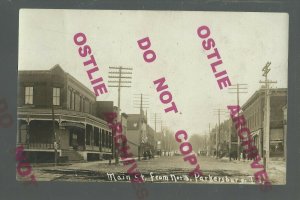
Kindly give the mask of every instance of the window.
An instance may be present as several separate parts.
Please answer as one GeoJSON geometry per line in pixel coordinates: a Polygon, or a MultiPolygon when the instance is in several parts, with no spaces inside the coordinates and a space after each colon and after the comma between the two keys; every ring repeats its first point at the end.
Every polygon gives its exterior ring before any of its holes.
{"type": "Polygon", "coordinates": [[[33,87],[25,87],[25,104],[33,104],[33,87]]]}
{"type": "Polygon", "coordinates": [[[53,105],[60,105],[60,88],[53,88],[53,105]]]}
{"type": "Polygon", "coordinates": [[[72,91],[71,96],[71,110],[74,110],[75,108],[75,91],[72,91]]]}
{"type": "Polygon", "coordinates": [[[74,91],[73,96],[73,108],[71,109],[75,110],[76,106],[76,95],[74,91]]]}
{"type": "Polygon", "coordinates": [[[72,98],[73,94],[72,96],[72,90],[70,90],[69,102],[70,106],[70,110],[72,110],[72,98]]]}
{"type": "Polygon", "coordinates": [[[85,112],[85,100],[83,96],[82,99],[82,112],[85,112]]]}
{"type": "Polygon", "coordinates": [[[82,111],[82,96],[80,96],[80,104],[79,107],[80,105],[79,111],[82,111]]]}
{"type": "Polygon", "coordinates": [[[105,145],[105,136],[104,131],[105,130],[101,129],[101,139],[102,147],[106,146],[105,145]]]}
{"type": "Polygon", "coordinates": [[[68,88],[67,93],[67,107],[69,110],[71,106],[70,103],[70,98],[71,92],[68,88]]]}

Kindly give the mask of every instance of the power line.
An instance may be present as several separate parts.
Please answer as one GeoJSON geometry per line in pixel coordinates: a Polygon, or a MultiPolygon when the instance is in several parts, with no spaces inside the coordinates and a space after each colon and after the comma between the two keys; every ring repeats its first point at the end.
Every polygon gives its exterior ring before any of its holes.
{"type": "MultiPolygon", "coordinates": [[[[229,93],[236,94],[237,96],[237,106],[241,105],[240,104],[240,94],[243,93],[247,93],[249,92],[245,90],[249,89],[247,88],[248,84],[242,84],[238,83],[236,84],[235,84],[230,87],[229,88],[229,93]]],[[[241,138],[237,137],[238,141],[237,148],[237,157],[239,161],[240,159],[240,139],[241,138]]],[[[239,113],[238,111],[238,116],[236,117],[239,117],[239,113]]],[[[241,127],[237,127],[237,131],[239,128],[241,127]]],[[[230,136],[231,138],[231,133],[230,136]]],[[[230,151],[229,153],[231,153],[230,151]]]]}
{"type": "Polygon", "coordinates": [[[218,113],[216,113],[218,116],[218,132],[216,134],[216,158],[218,158],[219,154],[219,145],[220,129],[220,115],[223,115],[228,113],[227,110],[218,108],[219,109],[214,109],[214,111],[218,113]]]}
{"type": "Polygon", "coordinates": [[[154,122],[155,128],[155,134],[157,131],[157,122],[160,121],[161,121],[161,130],[162,128],[162,122],[161,117],[159,113],[154,113],[154,117],[153,115],[150,119],[151,122],[154,122]]]}
{"type": "MultiPolygon", "coordinates": [[[[107,82],[113,85],[108,85],[108,87],[114,87],[118,88],[118,108],[117,113],[118,121],[120,121],[120,112],[121,90],[122,87],[131,87],[131,81],[123,81],[123,79],[132,79],[132,68],[126,68],[121,66],[119,67],[109,67],[109,77],[108,75],[109,81],[107,82]],[[129,76],[122,76],[125,74],[129,74],[129,76]],[[117,76],[114,76],[114,74],[117,74],[117,76]]],[[[117,150],[113,142],[113,147],[115,158],[115,163],[117,164],[119,163],[117,150]]]]}
{"type": "Polygon", "coordinates": [[[150,102],[149,104],[149,99],[148,95],[140,93],[141,94],[133,94],[135,95],[134,98],[136,99],[133,99],[134,108],[139,108],[140,110],[140,114],[144,113],[143,112],[143,109],[145,109],[149,108],[150,102]]]}
{"type": "Polygon", "coordinates": [[[267,62],[265,66],[264,66],[262,70],[263,72],[262,76],[266,77],[265,78],[265,80],[259,82],[265,84],[265,96],[264,115],[264,134],[263,132],[264,138],[264,142],[263,140],[265,154],[263,158],[265,170],[267,170],[269,165],[269,152],[270,146],[269,142],[270,138],[270,84],[275,83],[277,83],[277,81],[274,81],[268,80],[268,74],[270,71],[269,67],[271,64],[271,62],[267,62]]]}
{"type": "MultiPolygon", "coordinates": [[[[135,108],[139,108],[140,110],[140,124],[142,121],[143,113],[143,109],[146,108],[150,108],[146,106],[143,102],[145,98],[148,100],[146,96],[147,95],[145,95],[141,93],[139,94],[134,94],[135,96],[133,97],[140,97],[140,102],[138,103],[134,103],[135,107],[135,108]]],[[[142,145],[142,141],[145,141],[143,140],[142,139],[142,130],[140,130],[139,133],[139,139],[138,156],[138,160],[142,159],[141,158],[142,147],[143,148],[145,147],[142,145]]],[[[147,112],[146,114],[146,121],[147,119],[147,112]]]]}

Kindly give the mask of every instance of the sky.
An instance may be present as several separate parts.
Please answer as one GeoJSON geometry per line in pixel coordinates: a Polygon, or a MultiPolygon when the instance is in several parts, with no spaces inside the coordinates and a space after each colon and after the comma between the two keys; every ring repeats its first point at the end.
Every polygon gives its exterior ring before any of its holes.
{"type": "MultiPolygon", "coordinates": [[[[149,106],[147,112],[150,123],[153,127],[154,112],[172,131],[185,130],[190,134],[206,134],[210,123],[212,127],[218,122],[218,117],[213,111],[218,108],[226,109],[227,105],[236,104],[236,95],[229,93],[227,88],[220,90],[210,66],[211,61],[207,59],[207,55],[213,51],[204,51],[202,47],[202,41],[197,34],[197,29],[204,25],[208,26],[211,32],[209,37],[214,40],[223,62],[221,67],[226,70],[232,84],[240,83],[247,84],[248,93],[240,95],[241,105],[261,87],[260,80],[265,80],[262,76],[262,68],[269,60],[272,64],[268,78],[277,82],[272,88],[287,88],[288,68],[288,13],[231,12],[169,11],[136,11],[114,10],[65,10],[35,9],[21,9],[19,15],[19,51],[18,66],[19,70],[48,70],[58,63],[63,69],[93,91],[92,87],[82,63],[84,59],[79,56],[77,47],[73,41],[73,36],[80,31],[87,36],[87,43],[91,48],[99,68],[97,75],[104,77],[104,81],[108,86],[108,75],[109,67],[129,67],[133,68],[131,88],[121,88],[121,111],[128,114],[139,113],[133,100],[136,95],[142,93],[146,95],[149,106]],[[153,81],[165,77],[174,101],[178,109],[178,113],[164,113],[166,106],[161,103],[153,81]],[[156,54],[156,61],[147,64],[143,59],[143,53],[137,45],[137,41],[148,36],[151,42],[151,48],[156,54]]],[[[117,88],[108,88],[108,93],[96,97],[100,101],[113,101],[117,106],[117,88]]],[[[228,119],[227,115],[221,116],[221,121],[228,119]]]]}

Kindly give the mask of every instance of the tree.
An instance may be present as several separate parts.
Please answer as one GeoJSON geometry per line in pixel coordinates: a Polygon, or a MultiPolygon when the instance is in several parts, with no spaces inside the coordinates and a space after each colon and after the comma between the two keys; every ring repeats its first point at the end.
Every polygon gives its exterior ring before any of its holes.
{"type": "Polygon", "coordinates": [[[194,134],[190,137],[189,142],[190,142],[192,146],[194,151],[197,153],[201,150],[205,150],[206,147],[205,142],[205,136],[196,134],[194,134]]]}

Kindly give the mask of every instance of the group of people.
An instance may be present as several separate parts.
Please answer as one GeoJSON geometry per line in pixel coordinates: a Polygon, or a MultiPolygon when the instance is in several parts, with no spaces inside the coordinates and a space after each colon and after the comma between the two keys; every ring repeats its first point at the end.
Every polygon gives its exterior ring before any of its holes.
{"type": "Polygon", "coordinates": [[[145,150],[143,154],[144,160],[148,160],[146,159],[150,160],[148,159],[154,158],[154,156],[151,150],[147,150],[146,152],[145,150]]]}

